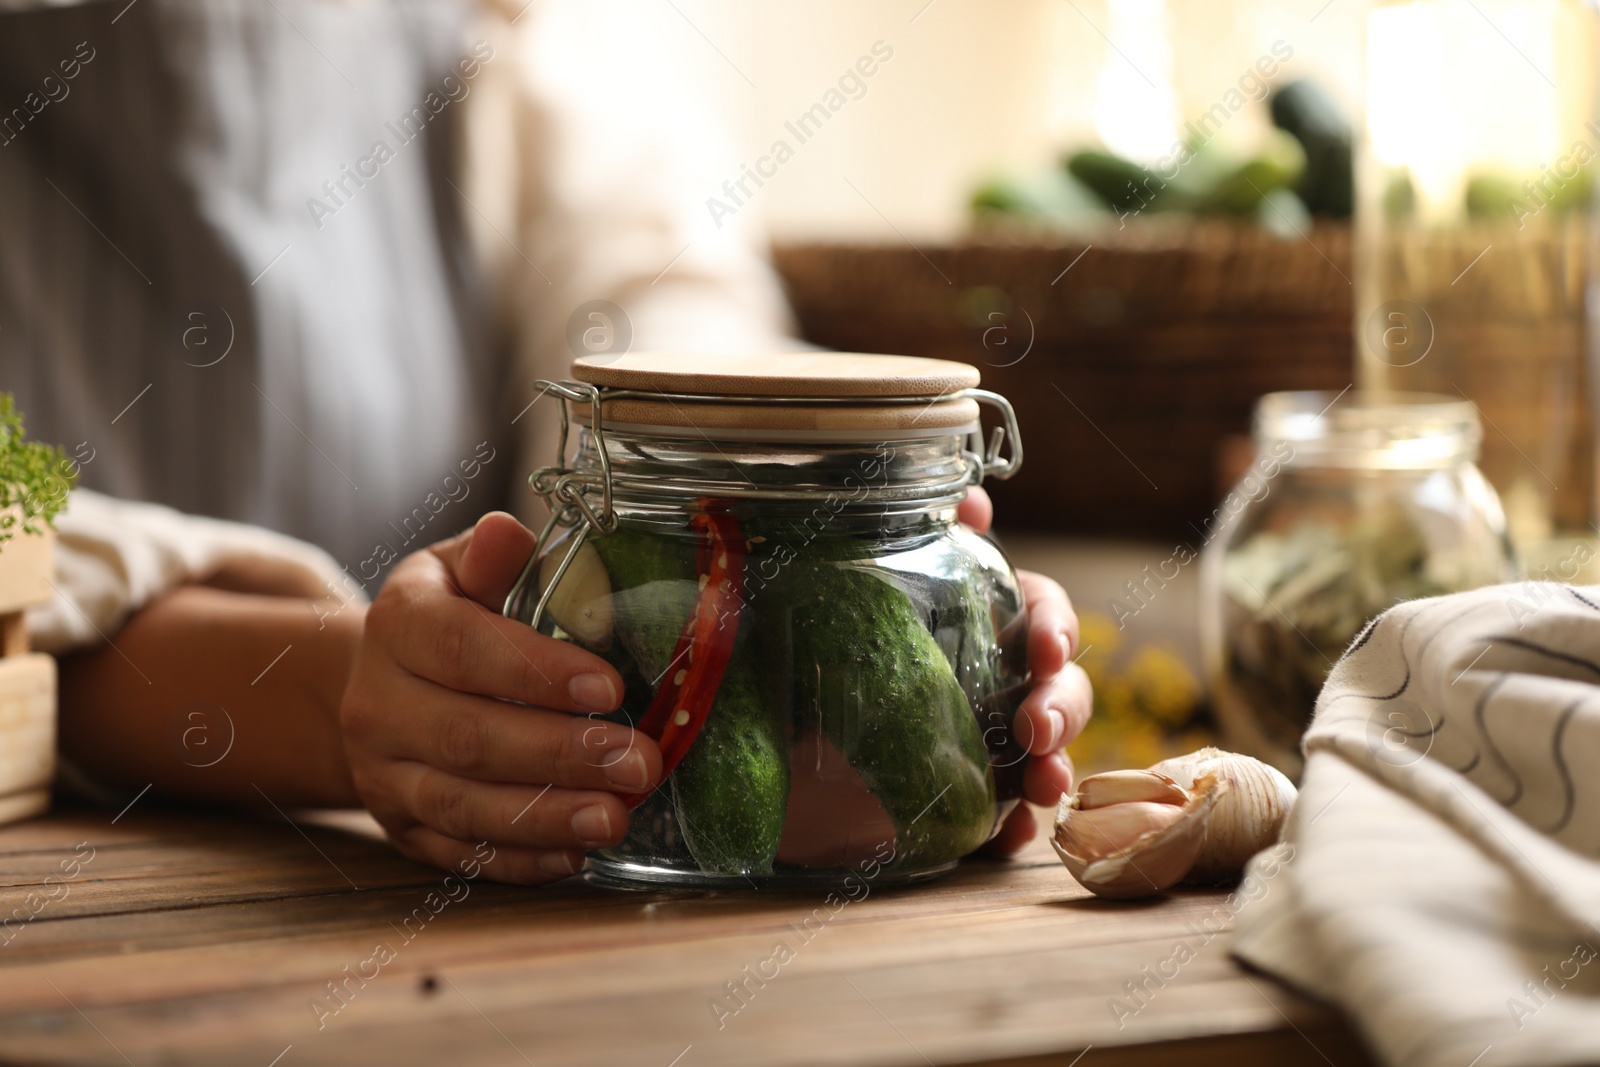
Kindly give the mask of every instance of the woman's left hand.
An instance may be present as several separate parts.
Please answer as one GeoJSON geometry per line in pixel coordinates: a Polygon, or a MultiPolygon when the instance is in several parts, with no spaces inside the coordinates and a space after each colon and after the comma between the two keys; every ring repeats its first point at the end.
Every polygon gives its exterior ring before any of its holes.
{"type": "MultiPolygon", "coordinates": [[[[1077,736],[1088,722],[1092,709],[1092,689],[1085,671],[1073,661],[1078,652],[1079,624],[1069,599],[1060,584],[1042,575],[1022,570],[1019,579],[1028,613],[1028,655],[1033,687],[1017,712],[1014,729],[1018,740],[1025,743],[1028,757],[1024,775],[1024,796],[1030,803],[1052,807],[1073,788],[1075,771],[1063,748],[1077,736]]],[[[984,851],[988,855],[1012,856],[1032,840],[1036,830],[1034,814],[1026,805],[1019,805],[984,851]]],[[[994,508],[982,488],[973,488],[957,513],[961,522],[981,533],[989,531],[994,508]]]]}

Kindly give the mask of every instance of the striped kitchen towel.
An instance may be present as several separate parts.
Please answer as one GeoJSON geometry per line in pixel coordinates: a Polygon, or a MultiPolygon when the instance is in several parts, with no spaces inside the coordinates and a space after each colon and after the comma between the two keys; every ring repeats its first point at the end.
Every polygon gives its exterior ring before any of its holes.
{"type": "Polygon", "coordinates": [[[1329,676],[1303,744],[1307,759],[1301,794],[1286,834],[1295,856],[1267,882],[1268,892],[1239,915],[1233,950],[1241,959],[1343,1007],[1386,1063],[1428,1067],[1600,1063],[1600,691],[1600,588],[1529,582],[1399,605],[1370,623],[1329,676]]]}

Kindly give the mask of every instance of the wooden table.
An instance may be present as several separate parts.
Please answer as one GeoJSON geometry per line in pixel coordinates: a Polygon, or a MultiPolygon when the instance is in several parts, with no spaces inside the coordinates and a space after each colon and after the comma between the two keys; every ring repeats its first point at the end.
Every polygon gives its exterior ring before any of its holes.
{"type": "Polygon", "coordinates": [[[1187,892],[1144,905],[1111,905],[1087,897],[1044,846],[1011,863],[970,862],[948,878],[916,889],[876,890],[832,910],[821,898],[792,895],[627,893],[572,883],[536,891],[456,879],[402,860],[363,823],[210,817],[160,807],[145,797],[123,814],[73,809],[0,830],[0,936],[0,1059],[7,1063],[300,1065],[365,1063],[611,1065],[992,1063],[1097,1067],[1133,1063],[1369,1063],[1357,1042],[1334,1014],[1231,962],[1218,937],[1118,1025],[1111,998],[1136,1006],[1123,987],[1229,913],[1222,892],[1187,892]],[[729,997],[727,982],[744,983],[743,1001],[729,997]]]}

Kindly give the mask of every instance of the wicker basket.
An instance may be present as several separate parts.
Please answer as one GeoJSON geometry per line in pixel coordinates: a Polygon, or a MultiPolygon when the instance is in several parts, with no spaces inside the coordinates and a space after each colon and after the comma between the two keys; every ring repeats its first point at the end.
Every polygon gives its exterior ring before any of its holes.
{"type": "Polygon", "coordinates": [[[894,352],[962,360],[982,367],[985,386],[1005,394],[1016,406],[1028,451],[1023,471],[1011,482],[993,488],[1008,525],[1075,534],[1194,539],[1220,495],[1222,455],[1248,429],[1252,404],[1261,393],[1287,389],[1341,389],[1352,382],[1351,238],[1347,227],[1321,225],[1302,239],[1282,240],[1254,225],[1210,220],[1171,225],[1149,223],[1079,241],[981,239],[947,246],[794,244],[775,249],[775,259],[807,340],[845,350],[894,352]]]}

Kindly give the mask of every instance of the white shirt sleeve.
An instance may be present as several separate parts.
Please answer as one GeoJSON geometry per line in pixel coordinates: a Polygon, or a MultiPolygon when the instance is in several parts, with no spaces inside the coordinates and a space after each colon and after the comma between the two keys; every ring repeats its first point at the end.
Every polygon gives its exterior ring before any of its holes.
{"type": "Polygon", "coordinates": [[[205,579],[226,563],[264,561],[300,568],[338,600],[366,601],[360,588],[327,553],[310,544],[258,527],[180,513],[164,506],[117,499],[79,488],[71,494],[67,507],[54,519],[57,536],[53,598],[28,610],[26,618],[31,641],[37,650],[59,654],[108,639],[132,613],[179,586],[205,579]]]}

